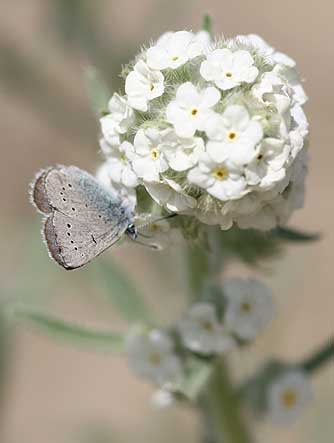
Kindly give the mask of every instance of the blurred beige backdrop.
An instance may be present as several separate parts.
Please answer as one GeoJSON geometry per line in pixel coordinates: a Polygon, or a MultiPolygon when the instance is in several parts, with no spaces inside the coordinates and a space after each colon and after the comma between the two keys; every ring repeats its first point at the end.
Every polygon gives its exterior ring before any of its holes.
{"type": "MultiPolygon", "coordinates": [[[[94,171],[99,161],[97,138],[98,128],[90,110],[82,73],[88,63],[96,64],[111,87],[119,88],[117,73],[140,46],[167,30],[199,29],[204,12],[214,18],[215,32],[231,36],[243,33],[258,33],[274,46],[297,60],[310,100],[306,110],[311,122],[311,160],[306,208],[294,216],[291,225],[307,230],[322,232],[322,240],[316,244],[289,247],[284,257],[266,266],[265,278],[273,288],[278,302],[279,314],[271,329],[247,351],[233,355],[232,364],[238,377],[249,374],[269,355],[299,360],[333,334],[334,297],[333,177],[334,147],[333,140],[334,66],[333,31],[334,7],[332,1],[247,1],[101,0],[97,2],[61,0],[0,0],[0,107],[1,163],[0,186],[1,295],[5,300],[16,294],[42,303],[59,314],[77,321],[120,328],[124,327],[105,299],[94,286],[85,270],[69,275],[54,266],[48,259],[39,237],[39,219],[29,204],[27,196],[28,183],[38,169],[53,163],[73,164],[94,171]],[[74,6],[80,3],[85,12],[80,15],[74,6]]],[[[4,354],[8,360],[0,411],[1,416],[0,439],[3,443],[57,443],[170,442],[195,442],[198,429],[197,418],[185,410],[154,411],[150,404],[151,387],[133,377],[121,358],[76,350],[18,327],[11,334],[9,352],[4,354]]],[[[256,426],[257,443],[330,443],[334,436],[333,420],[334,380],[332,366],[323,370],[314,379],[314,402],[295,426],[285,429],[267,425],[256,426]]],[[[135,247],[113,252],[119,262],[127,266],[137,284],[143,289],[151,306],[164,323],[181,314],[182,304],[178,288],[182,283],[182,271],[176,278],[162,279],[163,271],[176,272],[167,266],[168,256],[163,257],[161,267],[157,266],[155,255],[135,247]]],[[[238,265],[227,269],[230,275],[253,272],[238,265]]]]}

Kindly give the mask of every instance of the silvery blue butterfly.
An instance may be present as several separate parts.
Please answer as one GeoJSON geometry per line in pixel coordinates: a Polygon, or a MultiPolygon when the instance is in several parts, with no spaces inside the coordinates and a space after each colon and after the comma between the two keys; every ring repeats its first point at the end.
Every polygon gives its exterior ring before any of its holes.
{"type": "Polygon", "coordinates": [[[119,240],[125,233],[133,240],[137,239],[137,229],[134,223],[134,214],[127,202],[112,194],[97,182],[95,178],[88,173],[74,166],[56,166],[40,171],[32,185],[32,201],[38,210],[45,215],[43,226],[43,235],[51,257],[66,270],[76,269],[85,265],[119,240]]]}

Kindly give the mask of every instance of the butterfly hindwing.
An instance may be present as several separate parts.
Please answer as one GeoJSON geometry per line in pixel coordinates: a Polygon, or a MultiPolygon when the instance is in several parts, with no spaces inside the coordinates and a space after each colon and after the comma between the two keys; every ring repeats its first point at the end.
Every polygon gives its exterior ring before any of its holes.
{"type": "Polygon", "coordinates": [[[44,230],[44,236],[51,256],[62,266],[66,269],[73,269],[83,266],[113,244],[123,235],[131,221],[131,215],[121,201],[116,199],[106,190],[89,174],[75,167],[64,167],[58,166],[44,171],[38,176],[33,187],[33,200],[38,209],[46,215],[44,230]]]}

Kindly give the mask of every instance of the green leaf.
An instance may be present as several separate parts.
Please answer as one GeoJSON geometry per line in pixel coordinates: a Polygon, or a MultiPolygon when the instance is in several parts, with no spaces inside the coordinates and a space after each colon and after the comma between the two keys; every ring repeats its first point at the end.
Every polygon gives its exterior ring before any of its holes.
{"type": "Polygon", "coordinates": [[[37,330],[45,333],[57,339],[76,345],[88,347],[94,350],[108,352],[119,352],[123,350],[124,344],[124,336],[121,334],[103,331],[72,324],[41,311],[24,305],[16,305],[10,307],[8,313],[17,320],[22,320],[37,330]]]}
{"type": "Polygon", "coordinates": [[[248,264],[255,265],[261,260],[272,257],[280,253],[280,243],[277,237],[273,236],[271,232],[264,232],[251,229],[245,230],[237,228],[233,228],[227,231],[223,231],[220,236],[221,240],[221,246],[224,254],[227,258],[230,256],[235,257],[248,264]]]}
{"type": "Polygon", "coordinates": [[[111,94],[109,89],[100,76],[97,70],[93,67],[88,67],[85,72],[85,79],[88,91],[88,93],[91,103],[92,109],[97,117],[100,117],[104,114],[108,112],[108,102],[110,98],[111,94]]]}
{"type": "Polygon", "coordinates": [[[212,25],[212,21],[211,17],[207,14],[203,17],[202,28],[203,30],[208,32],[209,33],[212,38],[213,36],[212,32],[213,33],[212,29],[213,27],[212,25]]]}
{"type": "Polygon", "coordinates": [[[272,231],[272,236],[282,240],[294,242],[306,242],[319,240],[320,236],[319,234],[309,233],[305,233],[305,232],[289,228],[282,227],[278,227],[272,231]]]}
{"type": "Polygon", "coordinates": [[[150,316],[142,296],[134,285],[130,281],[125,272],[122,272],[108,257],[108,260],[104,259],[98,261],[94,268],[96,278],[98,279],[99,283],[103,285],[106,291],[108,297],[123,318],[131,322],[149,322],[150,316]]]}
{"type": "Polygon", "coordinates": [[[212,374],[213,368],[212,362],[199,358],[193,357],[190,363],[189,371],[184,380],[179,387],[179,391],[189,399],[193,401],[197,399],[199,395],[207,384],[212,374]]]}

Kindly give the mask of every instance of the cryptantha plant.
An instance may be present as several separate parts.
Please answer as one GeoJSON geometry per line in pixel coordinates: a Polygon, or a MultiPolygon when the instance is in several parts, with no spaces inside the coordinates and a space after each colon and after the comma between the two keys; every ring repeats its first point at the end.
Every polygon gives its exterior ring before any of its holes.
{"type": "Polygon", "coordinates": [[[97,278],[103,282],[113,303],[131,326],[126,334],[82,328],[24,306],[14,306],[11,312],[43,330],[74,343],[105,350],[124,351],[134,373],[152,383],[158,389],[152,398],[157,406],[165,406],[181,401],[194,405],[202,413],[204,426],[203,441],[248,443],[252,440],[240,409],[248,404],[255,417],[272,419],[274,423],[287,423],[295,420],[311,397],[310,375],[333,356],[334,346],[330,341],[303,362],[269,361],[239,387],[231,381],[226,364],[230,352],[248,352],[249,345],[269,327],[275,313],[274,295],[265,284],[255,279],[220,280],[223,265],[234,258],[253,266],[281,251],[283,242],[307,242],[317,237],[284,227],[292,213],[303,206],[308,157],[308,122],[303,109],[307,98],[293,59],[277,51],[257,35],[240,35],[233,38],[211,37],[210,20],[206,17],[203,30],[197,33],[182,31],[165,33],[149,46],[142,49],[135,59],[122,69],[124,88],[107,98],[105,86],[98,80],[96,71],[90,71],[88,77],[93,104],[101,125],[100,144],[104,159],[96,174],[98,180],[109,192],[125,201],[137,214],[141,242],[164,248],[173,245],[184,248],[189,281],[189,306],[169,328],[161,328],[149,314],[137,289],[129,283],[126,275],[106,261],[97,263],[97,278]]]}

